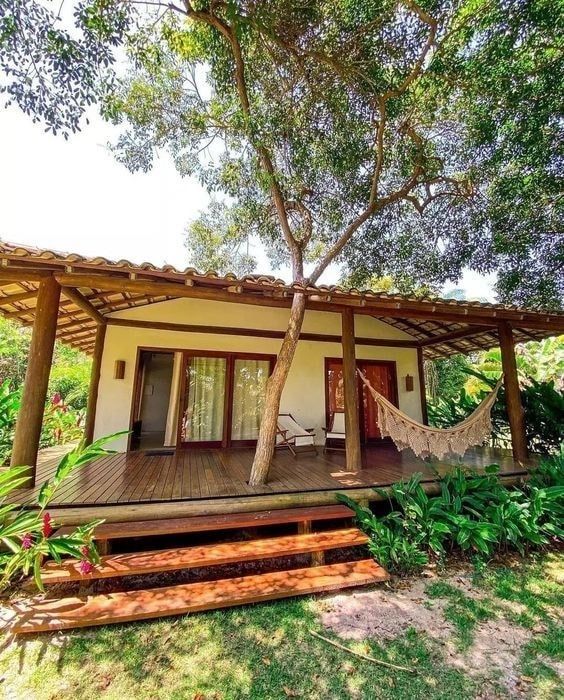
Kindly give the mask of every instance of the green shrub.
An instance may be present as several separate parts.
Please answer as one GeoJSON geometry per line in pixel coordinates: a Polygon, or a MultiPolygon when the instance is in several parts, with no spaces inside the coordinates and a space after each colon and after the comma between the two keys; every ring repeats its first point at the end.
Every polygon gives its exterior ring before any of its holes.
{"type": "Polygon", "coordinates": [[[6,464],[10,458],[12,447],[16,420],[20,405],[20,393],[16,391],[11,391],[10,384],[6,379],[0,386],[0,466],[6,464]]]}
{"type": "Polygon", "coordinates": [[[429,554],[442,558],[455,548],[489,558],[496,550],[511,548],[523,553],[527,548],[547,545],[554,538],[562,539],[564,535],[564,456],[546,461],[540,466],[530,483],[521,488],[504,486],[499,476],[499,469],[495,464],[488,467],[485,474],[478,475],[458,467],[448,474],[439,478],[441,493],[436,496],[427,495],[420,482],[420,475],[414,475],[409,481],[396,483],[385,492],[376,489],[377,493],[389,499],[393,510],[379,519],[369,509],[361,507],[344,494],[338,494],[338,499],[354,509],[359,526],[370,536],[369,549],[375,558],[392,572],[405,573],[427,564],[429,554]]]}
{"type": "Polygon", "coordinates": [[[41,448],[78,441],[82,438],[84,428],[85,416],[85,410],[81,409],[76,409],[64,402],[60,395],[56,395],[51,398],[47,404],[44,412],[40,442],[41,448]]]}
{"type": "MultiPolygon", "coordinates": [[[[541,381],[526,376],[521,387],[521,396],[525,417],[525,430],[528,449],[532,452],[549,454],[558,450],[564,433],[564,393],[558,389],[553,380],[541,381]]],[[[440,428],[448,428],[460,423],[472,413],[486,397],[491,389],[495,386],[497,379],[467,367],[464,372],[479,379],[488,388],[473,394],[462,388],[455,398],[439,398],[428,403],[429,418],[431,425],[440,428]]],[[[492,430],[491,441],[494,446],[508,447],[510,443],[510,431],[505,404],[505,391],[502,385],[492,412],[492,430]]]]}
{"type": "Polygon", "coordinates": [[[59,395],[67,406],[71,406],[75,409],[86,409],[89,388],[91,369],[91,364],[88,358],[87,360],[77,361],[73,364],[53,365],[50,376],[49,385],[49,391],[50,395],[59,395]]]}

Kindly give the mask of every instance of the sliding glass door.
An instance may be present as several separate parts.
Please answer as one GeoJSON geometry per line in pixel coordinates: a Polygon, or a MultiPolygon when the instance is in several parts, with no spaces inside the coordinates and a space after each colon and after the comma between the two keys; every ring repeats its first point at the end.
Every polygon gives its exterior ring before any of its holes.
{"type": "Polygon", "coordinates": [[[180,428],[181,442],[186,446],[199,446],[203,447],[241,445],[253,445],[258,436],[266,391],[266,384],[275,360],[272,356],[225,353],[185,353],[185,362],[182,421],[180,428]]]}
{"type": "Polygon", "coordinates": [[[225,404],[225,394],[227,370],[227,359],[222,357],[201,357],[195,356],[187,358],[185,375],[186,389],[185,409],[183,414],[182,431],[182,442],[189,443],[198,443],[208,445],[221,445],[223,438],[223,431],[225,404]]]}
{"type": "Polygon", "coordinates": [[[232,415],[231,422],[231,441],[241,444],[255,441],[258,437],[266,392],[266,383],[270,374],[271,360],[258,359],[236,358],[233,365],[232,415]]]}

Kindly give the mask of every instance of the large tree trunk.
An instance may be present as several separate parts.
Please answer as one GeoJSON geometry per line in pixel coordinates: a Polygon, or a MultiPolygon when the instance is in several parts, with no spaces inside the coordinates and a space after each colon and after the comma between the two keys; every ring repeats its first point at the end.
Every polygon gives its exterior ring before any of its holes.
{"type": "Polygon", "coordinates": [[[278,357],[274,370],[267,383],[266,400],[249,482],[250,485],[260,485],[266,482],[275,447],[277,425],[281,396],[294,356],[303,322],[307,297],[303,294],[294,294],[288,326],[278,357]]]}

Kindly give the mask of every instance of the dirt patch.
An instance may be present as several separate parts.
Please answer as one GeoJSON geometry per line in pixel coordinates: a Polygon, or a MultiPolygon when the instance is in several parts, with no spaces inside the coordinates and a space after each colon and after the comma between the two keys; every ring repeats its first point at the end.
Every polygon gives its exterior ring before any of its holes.
{"type": "Polygon", "coordinates": [[[430,601],[424,592],[429,580],[417,580],[410,587],[402,588],[381,589],[364,592],[355,592],[340,594],[320,602],[322,624],[343,638],[358,640],[369,638],[384,639],[392,639],[412,628],[425,631],[432,637],[438,639],[447,639],[452,633],[453,628],[442,616],[443,600],[430,601]]]}
{"type": "MultiPolygon", "coordinates": [[[[441,645],[446,662],[471,676],[484,679],[481,698],[497,697],[496,684],[502,685],[511,697],[523,697],[528,691],[528,681],[519,675],[518,667],[523,648],[535,632],[511,623],[502,617],[481,622],[476,625],[471,646],[462,652],[459,648],[456,631],[451,623],[445,619],[443,612],[450,600],[442,598],[429,598],[424,592],[432,579],[427,578],[400,582],[388,588],[362,592],[352,592],[327,598],[319,603],[321,623],[344,639],[359,640],[370,638],[383,641],[397,637],[412,628],[424,633],[441,645]]],[[[458,589],[466,596],[476,600],[484,598],[484,594],[473,586],[468,572],[457,572],[440,580],[458,589]]]]}
{"type": "Polygon", "coordinates": [[[529,630],[511,623],[503,619],[498,619],[480,623],[476,628],[472,645],[468,650],[462,653],[457,649],[451,640],[447,640],[446,647],[447,662],[473,677],[486,677],[498,678],[500,682],[513,697],[519,697],[527,692],[527,685],[518,672],[518,666],[523,648],[531,638],[532,634],[529,630]]]}

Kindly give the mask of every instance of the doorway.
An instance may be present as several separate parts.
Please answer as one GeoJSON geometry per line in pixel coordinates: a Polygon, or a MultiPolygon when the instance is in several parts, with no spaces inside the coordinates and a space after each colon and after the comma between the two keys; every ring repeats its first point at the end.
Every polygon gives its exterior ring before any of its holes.
{"type": "MultiPolygon", "coordinates": [[[[141,351],[139,356],[138,373],[138,384],[136,402],[134,409],[133,430],[131,448],[146,450],[159,449],[171,444],[170,435],[170,423],[175,421],[171,415],[174,411],[174,394],[178,399],[178,394],[174,389],[175,352],[153,351],[141,351]]],[[[175,436],[174,425],[172,432],[175,436]]]]}
{"type": "MultiPolygon", "coordinates": [[[[357,360],[356,364],[358,369],[365,375],[375,389],[396,406],[398,406],[397,376],[396,365],[395,361],[371,360],[357,360]]],[[[342,358],[325,358],[325,367],[326,422],[328,426],[331,413],[344,411],[344,396],[343,363],[342,358]]],[[[382,437],[378,425],[378,414],[376,405],[362,381],[358,377],[359,415],[359,420],[361,440],[364,444],[381,441],[382,437]]]]}

